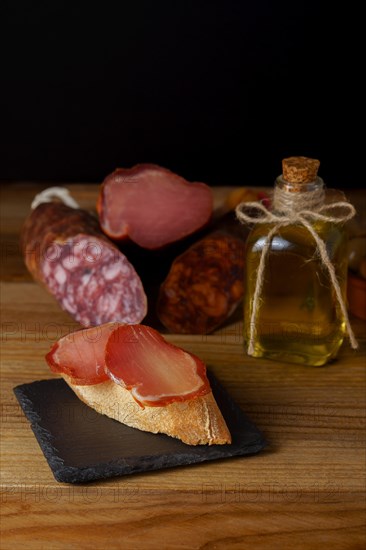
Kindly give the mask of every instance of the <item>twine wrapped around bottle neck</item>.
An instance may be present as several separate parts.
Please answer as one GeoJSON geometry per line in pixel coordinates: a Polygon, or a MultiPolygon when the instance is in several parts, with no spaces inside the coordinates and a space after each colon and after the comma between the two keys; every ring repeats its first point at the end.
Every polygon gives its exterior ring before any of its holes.
{"type": "Polygon", "coordinates": [[[285,213],[289,216],[296,214],[305,210],[313,210],[317,211],[324,206],[325,197],[325,193],[322,186],[305,192],[291,192],[284,190],[277,186],[274,191],[273,200],[273,211],[278,212],[285,213]]]}
{"type": "Polygon", "coordinates": [[[273,223],[274,225],[267,235],[262,251],[257,272],[256,284],[253,298],[250,323],[250,330],[248,346],[248,355],[254,355],[254,342],[259,305],[264,281],[265,262],[274,236],[280,228],[292,224],[300,224],[307,229],[315,241],[320,258],[327,270],[346,324],[347,331],[352,349],[358,349],[358,344],[350,323],[347,310],[333,264],[330,259],[324,242],[313,227],[312,222],[321,221],[339,223],[345,223],[355,215],[356,211],[353,205],[345,201],[341,201],[328,204],[324,204],[325,194],[323,188],[317,188],[304,192],[289,192],[276,186],[273,199],[273,211],[268,210],[261,202],[240,203],[236,208],[236,215],[239,221],[244,224],[262,224],[273,223]]]}

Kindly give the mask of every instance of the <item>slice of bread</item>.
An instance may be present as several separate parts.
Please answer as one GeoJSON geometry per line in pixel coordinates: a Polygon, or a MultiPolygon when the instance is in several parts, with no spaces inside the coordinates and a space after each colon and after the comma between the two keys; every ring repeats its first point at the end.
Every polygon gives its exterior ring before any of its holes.
{"type": "Polygon", "coordinates": [[[112,381],[108,381],[93,385],[75,385],[69,376],[62,374],[63,378],[80,399],[98,412],[134,428],[154,433],[163,433],[181,440],[185,443],[190,445],[209,444],[231,444],[231,436],[224,419],[219,409],[212,392],[186,401],[176,402],[163,406],[148,406],[142,407],[135,401],[130,392],[121,385],[112,381]]]}

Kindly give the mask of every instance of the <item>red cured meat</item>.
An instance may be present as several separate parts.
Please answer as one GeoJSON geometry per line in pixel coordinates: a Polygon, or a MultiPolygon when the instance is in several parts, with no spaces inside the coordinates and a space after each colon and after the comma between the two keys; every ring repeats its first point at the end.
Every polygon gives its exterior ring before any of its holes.
{"type": "Polygon", "coordinates": [[[212,215],[213,205],[212,193],[209,187],[202,183],[192,183],[166,169],[155,165],[141,164],[129,169],[117,169],[105,179],[102,185],[97,207],[102,229],[111,239],[122,240],[128,238],[140,246],[147,249],[157,249],[186,237],[206,225],[212,215]]]}
{"type": "Polygon", "coordinates": [[[140,282],[132,266],[122,254],[117,252],[115,248],[95,238],[91,239],[85,235],[79,235],[62,245],[55,243],[49,248],[42,264],[42,270],[47,287],[60,303],[62,307],[84,326],[96,325],[112,321],[123,321],[127,323],[134,323],[139,320],[144,309],[144,297],[140,282]],[[53,259],[57,257],[57,265],[53,259]]]}
{"type": "Polygon", "coordinates": [[[132,396],[140,405],[155,406],[161,406],[178,401],[183,401],[204,395],[211,391],[206,374],[206,368],[203,362],[197,357],[169,343],[155,330],[147,326],[139,325],[125,325],[117,328],[107,342],[105,359],[107,371],[110,377],[131,391],[132,396]]]}
{"type": "Polygon", "coordinates": [[[203,334],[210,333],[224,323],[236,309],[242,300],[244,289],[244,244],[243,240],[231,235],[218,231],[193,244],[189,249],[175,259],[165,280],[160,287],[157,309],[158,316],[162,323],[170,332],[179,333],[203,334]]]}
{"type": "Polygon", "coordinates": [[[74,209],[60,203],[45,203],[39,205],[28,217],[23,227],[22,242],[25,262],[33,277],[44,285],[70,315],[83,326],[88,327],[110,322],[138,323],[145,317],[147,310],[147,300],[140,278],[126,257],[103,234],[96,219],[87,212],[79,209],[74,209]]]}
{"type": "Polygon", "coordinates": [[[163,406],[173,402],[189,400],[206,394],[211,391],[204,363],[197,357],[169,343],[155,330],[147,326],[139,325],[124,325],[109,323],[104,325],[74,332],[62,338],[54,344],[46,356],[46,360],[52,371],[70,376],[74,385],[92,385],[111,380],[129,390],[136,401],[143,406],[163,406]]]}
{"type": "Polygon", "coordinates": [[[105,371],[105,352],[106,342],[116,327],[116,323],[109,323],[104,325],[87,329],[77,331],[63,337],[53,345],[50,351],[46,356],[46,360],[50,368],[53,372],[66,374],[72,378],[73,383],[81,385],[94,385],[109,380],[109,378],[105,371]]]}

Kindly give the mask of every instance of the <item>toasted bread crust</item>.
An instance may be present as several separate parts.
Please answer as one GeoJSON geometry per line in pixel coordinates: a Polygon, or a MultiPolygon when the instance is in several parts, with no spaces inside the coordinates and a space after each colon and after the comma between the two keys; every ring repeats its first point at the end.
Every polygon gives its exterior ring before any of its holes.
{"type": "Polygon", "coordinates": [[[181,402],[176,402],[163,406],[142,408],[134,399],[129,391],[113,381],[108,381],[93,385],[84,386],[74,384],[68,375],[62,375],[66,382],[81,400],[96,411],[131,427],[154,433],[163,433],[181,440],[185,443],[190,445],[209,444],[226,444],[231,443],[231,436],[224,419],[211,392],[203,396],[181,402]]]}

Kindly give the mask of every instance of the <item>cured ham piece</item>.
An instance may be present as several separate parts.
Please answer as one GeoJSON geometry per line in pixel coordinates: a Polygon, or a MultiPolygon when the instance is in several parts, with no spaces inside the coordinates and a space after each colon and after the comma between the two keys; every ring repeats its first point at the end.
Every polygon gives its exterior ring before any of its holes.
{"type": "Polygon", "coordinates": [[[98,412],[134,428],[155,433],[163,433],[180,439],[190,445],[231,443],[231,436],[213,395],[207,378],[205,365],[199,358],[165,341],[159,333],[150,327],[139,325],[122,325],[110,323],[102,326],[78,331],[60,339],[46,356],[46,360],[53,372],[58,372],[81,400],[98,412]]]}
{"type": "Polygon", "coordinates": [[[155,330],[149,327],[141,325],[130,326],[126,325],[117,328],[106,344],[106,365],[109,376],[130,390],[135,400],[142,405],[153,406],[160,406],[177,401],[185,401],[209,392],[210,388],[204,363],[197,357],[169,343],[155,330]]]}
{"type": "Polygon", "coordinates": [[[97,208],[102,229],[110,237],[115,240],[129,239],[145,249],[158,249],[183,238],[195,232],[207,224],[211,217],[213,209],[213,197],[210,188],[202,183],[192,183],[164,168],[150,164],[139,164],[130,169],[118,169],[104,179],[98,201],[97,208]]]}
{"type": "Polygon", "coordinates": [[[50,202],[40,204],[33,210],[24,223],[22,234],[22,245],[26,266],[36,281],[41,282],[67,312],[84,327],[94,326],[108,322],[138,323],[145,317],[147,310],[147,299],[140,279],[134,268],[125,256],[101,231],[97,219],[82,209],[70,207],[61,203],[50,202]]]}
{"type": "Polygon", "coordinates": [[[71,377],[73,384],[84,385],[92,385],[101,383],[109,379],[105,369],[105,349],[107,341],[116,327],[116,323],[108,323],[103,325],[74,332],[63,337],[53,345],[50,351],[46,356],[46,360],[50,368],[53,372],[66,374],[71,377]]]}
{"type": "Polygon", "coordinates": [[[142,325],[119,325],[112,322],[101,326],[80,330],[63,337],[53,345],[45,360],[54,372],[64,373],[72,378],[73,383],[80,385],[94,385],[110,379],[131,391],[135,400],[142,405],[161,406],[176,401],[188,400],[210,391],[204,363],[197,357],[167,342],[155,329],[142,325]]]}

